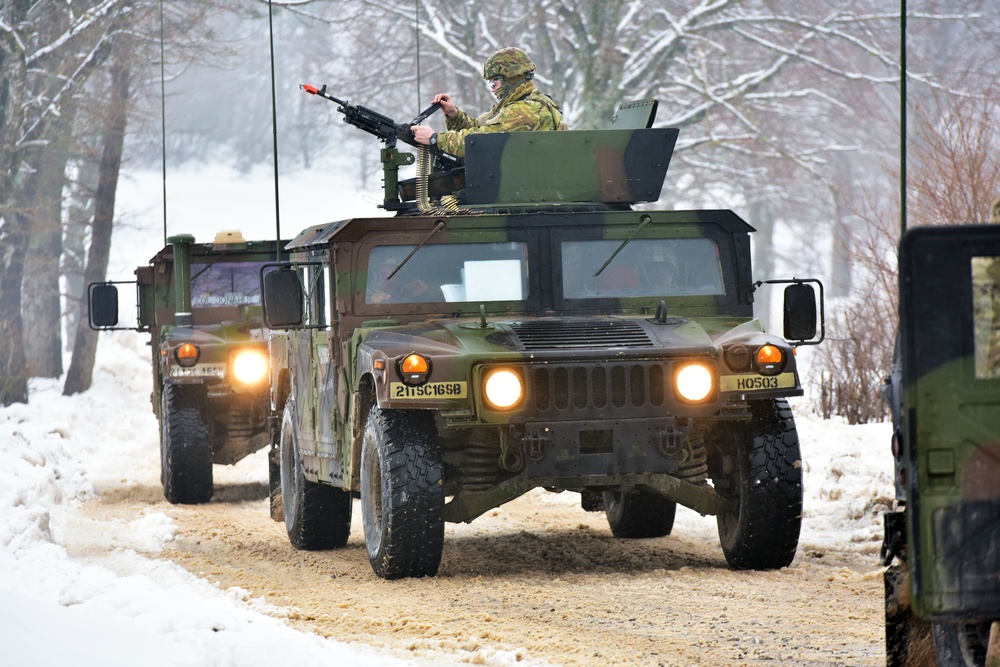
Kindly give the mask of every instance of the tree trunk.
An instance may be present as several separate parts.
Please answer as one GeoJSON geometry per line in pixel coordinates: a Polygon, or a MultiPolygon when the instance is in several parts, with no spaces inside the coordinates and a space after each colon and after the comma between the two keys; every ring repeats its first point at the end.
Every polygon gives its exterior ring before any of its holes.
{"type": "MultiPolygon", "coordinates": [[[[85,277],[85,286],[105,279],[109,260],[116,191],[121,163],[126,125],[129,94],[129,69],[120,63],[115,63],[111,68],[112,87],[95,203],[95,210],[85,277]]],[[[89,329],[89,317],[80,319],[76,331],[72,356],[63,391],[65,396],[85,391],[90,387],[97,349],[97,332],[89,329]]],[[[86,292],[82,297],[86,302],[86,292]]]]}
{"type": "Polygon", "coordinates": [[[65,335],[65,351],[71,352],[77,327],[82,316],[87,317],[86,304],[80,297],[85,294],[85,275],[87,256],[87,242],[94,213],[94,195],[96,191],[99,172],[99,165],[97,160],[86,158],[80,160],[78,172],[66,196],[66,220],[61,271],[64,282],[63,289],[66,296],[63,316],[65,335]]]}
{"type": "Polygon", "coordinates": [[[63,114],[51,127],[52,138],[38,156],[33,195],[27,202],[30,233],[25,264],[25,273],[22,289],[22,314],[24,322],[27,369],[30,377],[58,378],[63,374],[60,281],[60,261],[63,246],[62,197],[72,134],[73,109],[70,103],[64,107],[63,114]]]}
{"type": "MultiPolygon", "coordinates": [[[[5,406],[28,400],[22,322],[20,313],[24,250],[27,242],[27,232],[18,222],[10,207],[21,158],[19,141],[24,115],[24,83],[26,76],[26,63],[17,43],[7,34],[0,32],[0,404],[5,406]]],[[[15,25],[15,20],[22,20],[27,10],[22,4],[0,5],[0,18],[8,25],[15,25]]]]}
{"type": "Polygon", "coordinates": [[[2,265],[2,282],[0,286],[0,404],[7,406],[28,401],[26,361],[23,343],[23,321],[21,315],[21,286],[24,267],[24,250],[27,244],[27,230],[20,215],[6,215],[0,233],[0,261],[2,265]]]}

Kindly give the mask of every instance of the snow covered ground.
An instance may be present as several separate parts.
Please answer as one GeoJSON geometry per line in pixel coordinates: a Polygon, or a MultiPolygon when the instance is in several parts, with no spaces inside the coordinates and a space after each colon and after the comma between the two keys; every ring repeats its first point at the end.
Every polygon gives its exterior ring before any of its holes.
{"type": "MultiPolygon", "coordinates": [[[[293,629],[281,619],[283,612],[239,589],[224,590],[169,561],[142,556],[171,542],[177,530],[168,516],[150,510],[126,525],[85,519],[75,508],[103,490],[137,484],[158,485],[158,427],[149,407],[150,375],[146,335],[123,332],[102,335],[92,389],[76,397],[61,396],[61,381],[32,380],[30,404],[0,409],[0,665],[34,666],[66,663],[78,667],[130,665],[277,667],[308,664],[390,665],[412,664],[383,653],[347,645],[293,629]]],[[[804,523],[799,552],[831,548],[870,554],[874,570],[882,531],[879,513],[892,502],[890,425],[849,426],[841,421],[823,421],[810,414],[807,403],[798,403],[796,415],[803,452],[806,486],[804,523]]],[[[213,187],[212,205],[174,209],[172,219],[181,218],[200,227],[175,225],[169,233],[192,232],[204,242],[219,228],[241,227],[249,238],[270,238],[274,217],[242,189],[225,190],[223,174],[195,174],[185,188],[213,187]]],[[[158,201],[155,178],[147,175],[144,189],[126,184],[122,203],[134,216],[116,235],[110,278],[126,279],[162,245],[162,233],[154,230],[158,204],[143,210],[142,201],[158,201]]],[[[301,199],[282,216],[286,237],[309,225],[332,219],[329,203],[301,199]]],[[[217,479],[233,482],[266,480],[265,460],[256,455],[232,468],[217,469],[217,479]]],[[[374,214],[374,205],[359,195],[357,213],[374,214]]],[[[692,513],[678,513],[678,525],[702,519],[692,513]]],[[[296,201],[296,192],[282,190],[283,201],[296,201]]],[[[713,529],[701,520],[696,531],[713,529]]],[[[317,182],[304,184],[315,193],[317,182]]],[[[256,178],[258,192],[266,179],[256,178]]]]}

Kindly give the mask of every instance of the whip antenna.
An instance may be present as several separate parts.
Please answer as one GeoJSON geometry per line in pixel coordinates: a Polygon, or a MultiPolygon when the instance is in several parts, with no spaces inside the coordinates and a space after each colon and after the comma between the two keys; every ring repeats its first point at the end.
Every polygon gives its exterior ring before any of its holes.
{"type": "Polygon", "coordinates": [[[278,171],[278,151],[276,105],[275,80],[274,51],[272,1],[268,0],[270,52],[271,95],[272,115],[273,153],[274,188],[275,192],[275,220],[276,234],[275,243],[276,261],[280,261],[280,241],[281,237],[280,224],[279,190],[278,171]]]}
{"type": "Polygon", "coordinates": [[[167,242],[167,197],[166,174],[166,133],[165,110],[165,72],[164,37],[163,0],[160,0],[159,7],[160,33],[160,51],[161,61],[160,65],[161,73],[161,150],[162,178],[163,206],[163,232],[164,246],[167,242]]]}

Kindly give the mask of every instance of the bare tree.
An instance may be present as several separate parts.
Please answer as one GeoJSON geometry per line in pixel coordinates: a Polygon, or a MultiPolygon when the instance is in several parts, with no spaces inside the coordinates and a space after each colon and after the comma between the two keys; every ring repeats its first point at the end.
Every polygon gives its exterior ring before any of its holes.
{"type": "Polygon", "coordinates": [[[5,380],[0,388],[0,405],[27,401],[27,375],[22,312],[22,282],[25,258],[32,229],[32,206],[15,200],[17,193],[36,195],[38,184],[31,183],[40,166],[40,147],[47,146],[64,106],[71,101],[94,70],[108,57],[112,44],[133,11],[133,3],[126,0],[102,0],[71,4],[47,0],[35,2],[7,2],[0,4],[0,134],[0,215],[0,374],[5,380]]]}
{"type": "MultiPolygon", "coordinates": [[[[111,97],[104,135],[90,245],[85,273],[85,284],[101,281],[106,275],[111,244],[117,186],[121,164],[130,93],[130,73],[128,67],[116,61],[111,68],[111,97]]],[[[89,328],[89,323],[81,316],[76,329],[72,360],[66,379],[63,394],[68,395],[87,390],[90,386],[97,348],[97,333],[89,328]]]]}

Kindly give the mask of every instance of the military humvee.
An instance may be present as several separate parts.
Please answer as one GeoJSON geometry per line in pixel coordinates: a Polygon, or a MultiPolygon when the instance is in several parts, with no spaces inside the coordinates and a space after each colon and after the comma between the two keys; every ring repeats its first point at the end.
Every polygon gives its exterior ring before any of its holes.
{"type": "Polygon", "coordinates": [[[893,366],[883,391],[893,411],[893,452],[896,462],[896,510],[884,515],[886,532],[881,555],[885,571],[887,665],[894,667],[935,664],[945,667],[983,667],[991,657],[1000,660],[1000,638],[991,628],[1000,617],[1000,225],[973,225],[911,229],[900,243],[900,323],[893,366]]]}
{"type": "Polygon", "coordinates": [[[786,398],[803,394],[792,343],[817,342],[817,291],[808,280],[787,281],[784,337],[766,332],[754,316],[749,224],[729,210],[633,210],[633,204],[658,200],[678,131],[641,125],[636,129],[470,135],[463,167],[430,175],[425,154],[416,180],[397,182],[394,166],[414,161],[390,145],[383,150],[388,217],[346,219],[306,229],[286,246],[291,258],[264,275],[264,312],[270,335],[273,408],[282,421],[271,454],[272,517],[284,519],[291,544],[300,549],[337,548],[349,540],[353,497],[360,496],[366,546],[373,570],[382,578],[435,575],[442,556],[445,522],[466,522],[535,488],[579,493],[584,510],[605,512],[613,535],[623,538],[658,537],[671,533],[677,503],[716,517],[724,555],[734,568],[764,569],[786,567],[793,559],[800,531],[802,494],[799,440],[786,398]]]}
{"type": "Polygon", "coordinates": [[[213,463],[233,464],[266,446],[271,439],[267,431],[269,408],[267,343],[261,320],[260,273],[262,265],[284,257],[274,241],[245,241],[239,232],[221,232],[212,243],[195,244],[193,235],[174,235],[146,266],[136,268],[137,326],[119,327],[118,284],[134,284],[130,281],[91,284],[90,289],[90,321],[93,329],[131,329],[151,333],[153,385],[152,407],[160,422],[161,478],[166,499],[173,503],[204,503],[213,496],[213,463]]]}

